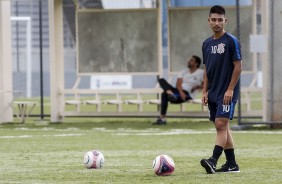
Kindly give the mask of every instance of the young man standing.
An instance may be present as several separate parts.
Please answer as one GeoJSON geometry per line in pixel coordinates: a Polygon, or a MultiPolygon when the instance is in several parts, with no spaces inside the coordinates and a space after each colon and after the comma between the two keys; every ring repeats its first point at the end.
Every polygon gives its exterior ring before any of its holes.
{"type": "Polygon", "coordinates": [[[178,104],[186,102],[188,100],[195,98],[196,92],[202,89],[203,77],[203,70],[199,68],[201,64],[201,60],[198,56],[194,55],[188,61],[187,66],[188,68],[181,70],[177,77],[176,86],[175,88],[171,85],[164,79],[163,78],[159,79],[159,83],[162,89],[164,90],[161,96],[161,109],[160,116],[155,123],[152,124],[157,125],[165,125],[166,123],[166,119],[165,121],[168,104],[169,100],[171,103],[178,104]]]}
{"type": "Polygon", "coordinates": [[[208,106],[210,113],[210,120],[213,121],[216,129],[216,138],[212,156],[208,159],[202,159],[200,163],[205,169],[207,173],[212,174],[218,172],[240,172],[239,167],[235,159],[233,138],[229,126],[229,120],[232,120],[236,103],[240,92],[238,82],[241,72],[241,51],[240,44],[236,37],[224,31],[224,27],[227,22],[227,18],[225,16],[225,10],[223,7],[216,5],[211,8],[209,13],[208,22],[214,35],[204,41],[202,46],[204,69],[204,79],[202,100],[203,104],[208,106]],[[224,151],[227,161],[220,169],[216,169],[217,162],[223,151],[224,151]]]}

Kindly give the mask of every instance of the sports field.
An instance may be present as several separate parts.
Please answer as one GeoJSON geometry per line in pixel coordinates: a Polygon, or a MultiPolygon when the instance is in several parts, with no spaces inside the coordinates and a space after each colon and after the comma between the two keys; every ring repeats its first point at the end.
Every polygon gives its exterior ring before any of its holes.
{"type": "MultiPolygon", "coordinates": [[[[35,184],[48,183],[56,184],[65,183],[115,183],[119,184],[148,183],[169,183],[173,184],[190,183],[238,183],[242,184],[261,183],[282,183],[282,130],[271,130],[266,127],[255,128],[244,131],[234,131],[234,137],[236,145],[236,155],[241,172],[230,174],[218,174],[210,175],[206,173],[199,163],[203,157],[209,157],[213,148],[215,131],[212,124],[204,120],[188,119],[170,119],[167,126],[151,126],[153,119],[68,119],[62,124],[50,124],[46,122],[34,121],[32,119],[24,124],[0,124],[0,183],[6,184],[13,183],[35,184]],[[169,154],[174,160],[177,167],[171,176],[156,176],[152,169],[152,160],[160,154],[169,154]],[[105,165],[101,170],[86,169],[83,163],[84,154],[93,149],[99,150],[105,155],[105,165]]],[[[222,165],[225,161],[223,156],[217,166],[222,165]]]]}

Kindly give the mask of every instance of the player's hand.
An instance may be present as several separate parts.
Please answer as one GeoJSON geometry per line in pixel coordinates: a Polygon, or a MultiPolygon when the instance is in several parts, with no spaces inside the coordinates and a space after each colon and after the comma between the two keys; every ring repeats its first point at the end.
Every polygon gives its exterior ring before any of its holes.
{"type": "Polygon", "coordinates": [[[224,105],[228,105],[232,102],[233,94],[233,90],[228,89],[225,93],[224,96],[223,103],[224,105]]]}
{"type": "Polygon", "coordinates": [[[206,106],[207,106],[208,102],[208,93],[203,93],[202,100],[202,104],[206,106]]]}

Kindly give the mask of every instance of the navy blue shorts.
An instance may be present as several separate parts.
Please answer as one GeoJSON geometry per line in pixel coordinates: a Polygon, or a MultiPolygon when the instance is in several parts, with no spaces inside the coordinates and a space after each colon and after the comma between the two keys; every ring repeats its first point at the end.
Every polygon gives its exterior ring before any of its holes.
{"type": "Polygon", "coordinates": [[[208,106],[210,113],[209,111],[210,118],[209,116],[210,121],[216,122],[215,121],[215,119],[218,118],[227,118],[231,120],[233,119],[233,117],[235,109],[236,102],[232,102],[228,105],[223,105],[223,100],[220,102],[214,102],[216,103],[210,102],[209,101],[208,106]]]}

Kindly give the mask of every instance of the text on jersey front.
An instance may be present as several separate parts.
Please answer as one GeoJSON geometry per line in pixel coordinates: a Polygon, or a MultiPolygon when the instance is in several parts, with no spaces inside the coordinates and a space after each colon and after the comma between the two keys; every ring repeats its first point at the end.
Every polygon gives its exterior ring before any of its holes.
{"type": "Polygon", "coordinates": [[[225,48],[225,44],[221,43],[216,46],[211,46],[211,52],[212,54],[216,54],[216,53],[220,54],[224,53],[225,49],[224,46],[225,48]]]}

